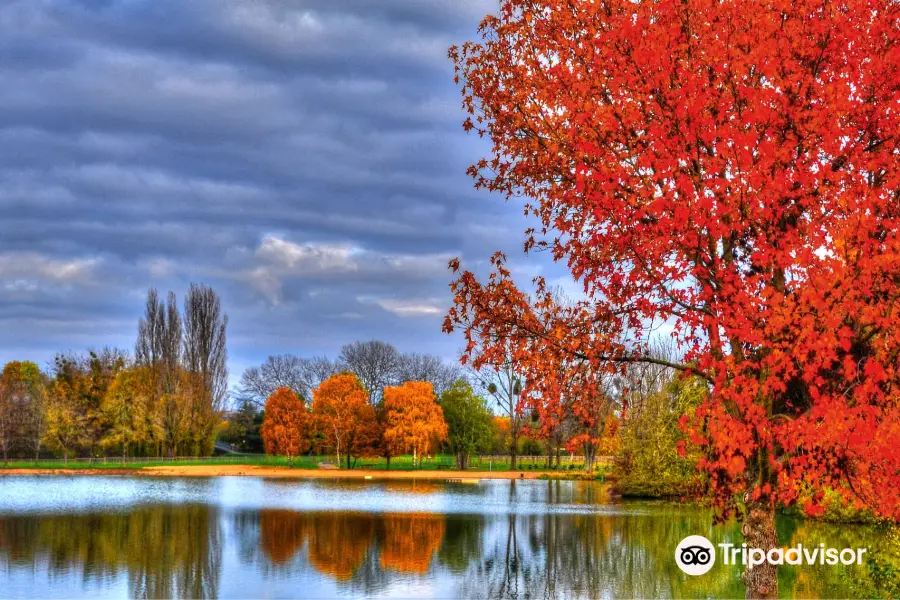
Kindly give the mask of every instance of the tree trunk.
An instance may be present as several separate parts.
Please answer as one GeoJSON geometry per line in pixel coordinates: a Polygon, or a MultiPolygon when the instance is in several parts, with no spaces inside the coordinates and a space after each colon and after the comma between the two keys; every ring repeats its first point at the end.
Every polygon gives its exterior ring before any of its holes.
{"type": "Polygon", "coordinates": [[[391,456],[386,456],[386,470],[390,470],[390,468],[391,456]]]}
{"type": "MultiPolygon", "coordinates": [[[[746,507],[746,513],[742,529],[743,536],[748,548],[757,548],[766,553],[771,549],[777,547],[777,535],[775,527],[775,513],[774,506],[768,502],[747,502],[745,497],[746,507]]],[[[746,566],[743,575],[743,580],[746,586],[746,599],[773,599],[778,597],[777,566],[765,562],[752,568],[746,566]]]]}
{"type": "Polygon", "coordinates": [[[466,470],[468,467],[468,454],[462,452],[457,454],[457,465],[458,469],[462,470],[466,470]]]}
{"type": "Polygon", "coordinates": [[[348,471],[350,468],[351,470],[351,456],[349,452],[348,452],[346,456],[346,461],[348,471]]]}
{"type": "Polygon", "coordinates": [[[510,460],[510,470],[515,470],[517,467],[517,452],[518,430],[515,415],[511,420],[511,437],[510,460]]]}
{"type": "Polygon", "coordinates": [[[585,459],[585,470],[586,474],[591,475],[593,474],[594,464],[594,447],[592,443],[589,443],[584,445],[585,459]]]}

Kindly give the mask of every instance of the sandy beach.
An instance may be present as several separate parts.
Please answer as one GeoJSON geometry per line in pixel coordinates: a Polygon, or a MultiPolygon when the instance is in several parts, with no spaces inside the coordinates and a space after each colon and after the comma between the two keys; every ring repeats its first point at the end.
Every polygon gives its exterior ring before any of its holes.
{"type": "Polygon", "coordinates": [[[171,466],[156,466],[134,469],[0,469],[0,476],[31,475],[63,475],[70,476],[113,475],[162,477],[203,477],[236,476],[291,478],[370,479],[376,480],[397,479],[441,480],[478,479],[537,479],[542,472],[496,471],[451,471],[431,470],[409,471],[362,470],[298,469],[249,465],[173,465],[171,466]]]}

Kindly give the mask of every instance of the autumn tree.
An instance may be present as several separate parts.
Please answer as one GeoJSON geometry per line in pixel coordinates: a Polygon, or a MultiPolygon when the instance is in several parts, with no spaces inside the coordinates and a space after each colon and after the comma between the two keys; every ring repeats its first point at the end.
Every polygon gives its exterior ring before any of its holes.
{"type": "Polygon", "coordinates": [[[475,394],[471,386],[465,380],[459,380],[440,396],[440,406],[447,424],[447,448],[456,455],[458,468],[467,469],[469,457],[473,454],[488,450],[494,438],[494,426],[493,415],[490,411],[485,400],[475,394]]]}
{"type": "Polygon", "coordinates": [[[447,437],[447,427],[441,407],[437,404],[432,385],[427,382],[407,382],[399,386],[384,388],[384,406],[386,413],[386,424],[383,434],[385,442],[401,452],[412,452],[414,464],[432,451],[447,437]]]}
{"type": "Polygon", "coordinates": [[[0,374],[0,450],[6,463],[11,454],[38,453],[45,422],[45,386],[42,375],[36,364],[28,361],[20,362],[14,361],[6,364],[0,374]],[[35,448],[35,437],[39,445],[35,448]]]}
{"type": "MultiPolygon", "coordinates": [[[[525,200],[525,209],[538,223],[526,234],[526,250],[546,249],[583,288],[585,298],[565,307],[556,303],[540,277],[529,294],[515,285],[503,254],[493,256],[493,273],[483,281],[453,262],[455,302],[444,328],[466,332],[468,360],[489,365],[510,348],[525,372],[527,390],[551,403],[558,399],[542,392],[546,369],[576,357],[598,373],[621,374],[625,364],[656,363],[705,380],[712,391],[687,426],[705,454],[699,462],[722,518],[738,513],[747,544],[767,551],[777,546],[773,507],[795,502],[803,490],[831,486],[848,501],[861,501],[883,517],[900,518],[900,455],[894,449],[900,426],[897,365],[900,352],[900,235],[899,113],[900,5],[889,0],[838,4],[817,0],[775,3],[692,0],[571,2],[502,0],[498,13],[483,20],[480,40],[450,50],[469,116],[464,127],[491,141],[491,151],[469,169],[478,187],[525,200]],[[664,321],[682,352],[677,361],[653,358],[646,342],[664,321]]],[[[764,565],[744,572],[748,596],[777,597],[776,567],[764,565]]],[[[818,512],[819,493],[805,508],[818,512]]]]}
{"type": "Polygon", "coordinates": [[[317,426],[325,435],[329,443],[335,450],[337,462],[341,464],[341,456],[345,457],[347,469],[352,466],[352,457],[358,456],[362,453],[372,452],[377,442],[378,426],[374,408],[370,405],[368,395],[357,377],[350,372],[331,376],[314,390],[312,412],[317,426]]]}
{"type": "Polygon", "coordinates": [[[118,372],[106,391],[102,400],[101,407],[110,426],[102,442],[107,446],[120,449],[123,463],[128,455],[128,450],[131,445],[149,440],[152,433],[150,426],[151,420],[150,414],[155,408],[155,391],[149,367],[137,367],[129,369],[124,369],[118,372]]]}
{"type": "Polygon", "coordinates": [[[100,351],[90,351],[87,355],[65,354],[57,355],[54,362],[54,377],[50,387],[50,396],[47,417],[47,433],[49,444],[67,456],[70,451],[79,447],[85,447],[92,460],[100,453],[111,423],[102,407],[104,398],[117,373],[126,367],[127,357],[125,352],[112,348],[106,348],[100,351]]]}
{"type": "Polygon", "coordinates": [[[585,472],[589,475],[593,473],[596,459],[599,454],[609,450],[608,435],[609,429],[616,420],[616,412],[620,409],[614,387],[615,379],[604,375],[584,360],[568,360],[556,364],[555,368],[540,385],[541,396],[530,396],[537,412],[544,427],[555,427],[558,421],[567,422],[569,426],[567,432],[566,448],[571,452],[579,451],[584,457],[585,472]],[[542,402],[546,399],[552,399],[552,402],[542,402]]]}
{"type": "Polygon", "coordinates": [[[45,443],[49,448],[62,454],[66,463],[71,452],[81,445],[86,437],[87,421],[87,416],[82,406],[74,384],[76,378],[80,379],[80,374],[69,361],[64,361],[57,357],[56,366],[56,374],[49,387],[46,421],[45,443]]]}
{"type": "Polygon", "coordinates": [[[282,387],[274,391],[266,401],[263,425],[260,432],[262,437],[266,454],[288,456],[290,464],[293,465],[293,458],[309,450],[308,429],[310,418],[303,399],[290,388],[282,387]]]}

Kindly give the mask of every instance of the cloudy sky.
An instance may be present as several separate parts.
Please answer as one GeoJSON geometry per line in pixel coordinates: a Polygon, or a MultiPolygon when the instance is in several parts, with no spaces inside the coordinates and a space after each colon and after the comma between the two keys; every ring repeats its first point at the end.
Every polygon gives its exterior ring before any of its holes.
{"type": "MultiPolygon", "coordinates": [[[[479,267],[499,248],[519,257],[525,222],[520,207],[474,189],[464,169],[484,151],[481,141],[462,132],[460,98],[446,54],[449,46],[475,37],[478,22],[497,5],[493,0],[14,0],[0,4],[0,303],[0,360],[29,359],[45,364],[55,352],[113,345],[131,349],[147,287],[183,294],[190,280],[210,284],[220,293],[230,320],[230,366],[233,376],[270,353],[335,354],[344,342],[381,338],[403,349],[454,357],[461,341],[439,331],[449,300],[447,260],[459,255],[468,267],[479,267]]],[[[538,260],[513,262],[525,281],[543,268],[538,260]]]]}

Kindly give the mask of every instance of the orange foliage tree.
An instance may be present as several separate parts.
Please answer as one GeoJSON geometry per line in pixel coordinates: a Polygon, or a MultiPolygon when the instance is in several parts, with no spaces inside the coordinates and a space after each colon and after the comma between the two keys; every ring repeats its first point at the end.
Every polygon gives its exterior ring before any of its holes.
{"type": "Polygon", "coordinates": [[[305,406],[305,402],[293,391],[287,387],[280,387],[268,397],[265,406],[265,417],[260,431],[266,454],[288,456],[291,466],[293,462],[293,457],[306,452],[309,448],[307,430],[310,418],[305,406]]]}
{"type": "Polygon", "coordinates": [[[313,415],[319,428],[335,451],[339,466],[342,455],[346,457],[346,466],[350,469],[352,457],[373,452],[378,440],[379,429],[374,408],[369,402],[368,395],[357,377],[348,373],[342,373],[329,378],[313,391],[313,415]]]}
{"type": "Polygon", "coordinates": [[[384,391],[384,408],[386,412],[386,421],[383,435],[385,444],[390,445],[397,452],[412,452],[414,463],[433,450],[447,437],[448,429],[441,407],[437,404],[432,384],[428,382],[411,381],[395,387],[386,387],[384,391]]]}
{"type": "MultiPolygon", "coordinates": [[[[546,249],[583,287],[584,299],[561,306],[540,277],[529,295],[518,288],[502,254],[495,255],[489,280],[459,270],[445,330],[462,329],[467,337],[466,360],[494,366],[511,347],[530,387],[522,392],[552,404],[559,399],[542,389],[565,361],[586,362],[593,372],[613,376],[633,363],[656,364],[705,379],[711,391],[688,427],[705,454],[700,463],[721,518],[739,513],[747,545],[767,551],[778,546],[774,520],[776,503],[791,504],[810,488],[819,492],[804,508],[821,512],[823,485],[885,517],[900,518],[900,384],[900,110],[900,5],[895,0],[782,2],[685,0],[572,2],[556,0],[501,0],[498,13],[482,21],[481,39],[451,50],[468,115],[463,127],[491,140],[488,155],[469,168],[477,186],[524,201],[537,226],[526,233],[526,249],[546,249]],[[682,355],[672,360],[653,357],[646,340],[662,321],[668,325],[682,355]]],[[[748,594],[777,597],[776,567],[764,565],[744,572],[748,594]]]]}

